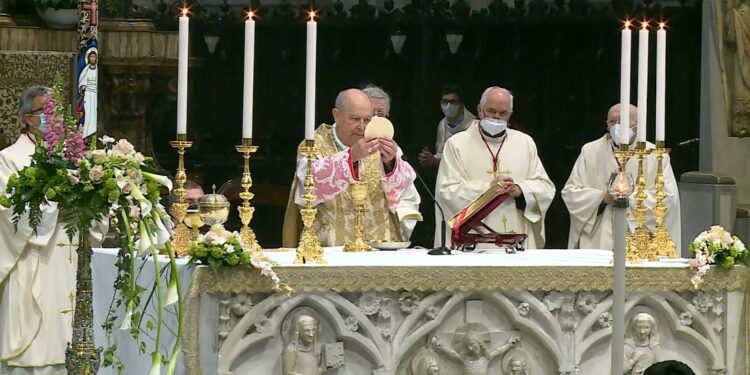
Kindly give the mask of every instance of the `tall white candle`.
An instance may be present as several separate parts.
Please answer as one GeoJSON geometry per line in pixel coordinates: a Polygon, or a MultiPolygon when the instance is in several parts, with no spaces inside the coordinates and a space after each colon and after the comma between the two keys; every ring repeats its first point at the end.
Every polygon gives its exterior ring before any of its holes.
{"type": "Polygon", "coordinates": [[[649,37],[648,22],[643,21],[643,27],[639,30],[638,79],[637,117],[637,142],[646,142],[647,122],[647,102],[648,80],[648,53],[649,37]]]}
{"type": "Polygon", "coordinates": [[[255,22],[253,18],[254,15],[252,11],[248,13],[248,18],[245,22],[244,60],[243,109],[243,118],[242,135],[243,139],[247,139],[252,138],[253,128],[253,112],[254,68],[255,32],[255,22]]]}
{"type": "Polygon", "coordinates": [[[315,122],[315,106],[316,66],[317,34],[317,22],[314,20],[315,12],[309,12],[310,19],[307,23],[307,44],[306,67],[306,90],[305,113],[305,139],[310,140],[314,140],[315,122]]]}
{"type": "Polygon", "coordinates": [[[666,66],[666,35],[665,24],[661,22],[657,35],[656,78],[656,106],[655,113],[656,135],[656,141],[665,141],[665,88],[666,66]]]}
{"type": "Polygon", "coordinates": [[[629,118],[630,96],[630,81],[631,59],[631,43],[632,39],[631,30],[629,29],[630,21],[626,21],[625,26],[621,33],[621,76],[620,99],[620,120],[621,128],[619,144],[629,144],[629,118]]]}
{"type": "Polygon", "coordinates": [[[178,77],[177,108],[177,134],[183,135],[187,133],[186,129],[187,119],[187,100],[188,72],[189,26],[188,9],[183,7],[181,16],[179,18],[178,55],[178,77]]]}

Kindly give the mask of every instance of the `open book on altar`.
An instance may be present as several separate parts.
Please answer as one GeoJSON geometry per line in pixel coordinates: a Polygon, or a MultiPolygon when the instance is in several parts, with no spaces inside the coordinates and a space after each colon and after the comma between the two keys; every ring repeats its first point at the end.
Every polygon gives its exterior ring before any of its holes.
{"type": "Polygon", "coordinates": [[[454,247],[473,249],[477,243],[492,243],[498,246],[514,247],[520,249],[527,236],[526,234],[508,233],[497,233],[482,221],[497,208],[501,204],[511,196],[498,184],[493,183],[488,190],[475,199],[451,218],[448,222],[451,228],[451,239],[454,247]]]}

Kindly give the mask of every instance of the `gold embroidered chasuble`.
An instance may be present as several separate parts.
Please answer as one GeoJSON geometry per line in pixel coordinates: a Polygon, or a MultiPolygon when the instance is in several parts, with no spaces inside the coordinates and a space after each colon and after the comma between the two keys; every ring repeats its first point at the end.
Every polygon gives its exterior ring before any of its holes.
{"type": "MultiPolygon", "coordinates": [[[[355,222],[356,208],[351,193],[352,185],[356,180],[367,184],[367,189],[363,225],[363,234],[365,241],[399,241],[408,240],[408,234],[402,233],[402,226],[395,212],[399,201],[406,195],[412,196],[404,193],[413,189],[414,171],[407,163],[397,159],[393,170],[387,175],[383,169],[379,152],[370,156],[357,163],[351,163],[351,151],[337,140],[334,126],[323,124],[316,131],[316,146],[319,152],[313,165],[313,172],[316,185],[316,206],[318,210],[313,229],[320,240],[323,246],[340,246],[354,239],[353,229],[355,222]]],[[[299,177],[306,172],[306,160],[298,153],[298,165],[297,176],[294,180],[285,217],[283,239],[284,247],[296,247],[301,227],[299,219],[299,208],[305,204],[300,198],[304,190],[299,177]]],[[[417,194],[415,204],[418,209],[419,199],[417,194]]]]}

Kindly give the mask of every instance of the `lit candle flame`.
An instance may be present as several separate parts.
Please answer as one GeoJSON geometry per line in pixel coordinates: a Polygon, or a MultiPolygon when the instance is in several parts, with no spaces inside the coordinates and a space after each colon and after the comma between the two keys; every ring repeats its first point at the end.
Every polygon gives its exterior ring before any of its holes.
{"type": "Polygon", "coordinates": [[[659,23],[659,28],[660,30],[664,30],[666,27],[666,22],[662,22],[664,21],[660,22],[659,23]]]}
{"type": "Polygon", "coordinates": [[[314,21],[314,20],[316,16],[316,12],[315,10],[311,10],[309,11],[308,12],[308,16],[310,21],[314,21]]]}
{"type": "Polygon", "coordinates": [[[183,17],[187,17],[189,12],[189,8],[187,7],[182,7],[181,10],[181,14],[183,17]]]}
{"type": "Polygon", "coordinates": [[[255,16],[255,14],[254,10],[251,9],[246,12],[247,19],[249,20],[253,20],[255,16]]]}
{"type": "Polygon", "coordinates": [[[641,22],[641,27],[643,30],[647,30],[649,26],[649,21],[647,20],[645,20],[641,22]]]}
{"type": "Polygon", "coordinates": [[[630,29],[631,24],[632,26],[632,21],[630,20],[625,20],[624,25],[624,29],[630,29]]]}

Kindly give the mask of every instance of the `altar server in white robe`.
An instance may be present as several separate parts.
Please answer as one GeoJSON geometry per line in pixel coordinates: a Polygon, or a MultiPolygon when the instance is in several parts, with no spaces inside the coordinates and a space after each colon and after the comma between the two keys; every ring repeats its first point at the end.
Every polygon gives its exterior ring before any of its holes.
{"type": "MultiPolygon", "coordinates": [[[[507,89],[491,87],[484,91],[478,107],[479,121],[475,121],[467,130],[449,138],[445,145],[436,183],[436,196],[449,218],[490,188],[491,184],[501,184],[512,197],[499,205],[483,222],[498,233],[524,233],[529,235],[524,247],[531,249],[543,248],[545,242],[544,219],[556,191],[538,156],[535,143],[531,137],[521,132],[506,127],[513,111],[513,96],[507,89]]],[[[440,225],[436,225],[436,239],[437,244],[440,237],[440,225]]],[[[440,223],[439,211],[436,222],[440,223]]]]}
{"type": "MultiPolygon", "coordinates": [[[[6,375],[25,374],[66,374],[64,365],[66,344],[71,340],[77,254],[58,219],[58,211],[55,205],[45,207],[42,221],[35,234],[28,224],[28,215],[21,216],[17,232],[13,226],[11,208],[0,207],[0,374],[6,375]]],[[[37,137],[43,137],[46,121],[42,112],[49,89],[40,85],[25,90],[20,99],[20,118],[27,129],[14,144],[0,151],[0,193],[4,193],[10,175],[18,172],[30,164],[37,137]]],[[[106,233],[104,226],[98,228],[98,233],[106,233]]],[[[100,242],[101,234],[93,239],[100,242]]]]}
{"type": "MultiPolygon", "coordinates": [[[[596,140],[585,144],[562,191],[562,197],[569,211],[571,221],[568,248],[601,249],[610,249],[614,248],[612,197],[608,192],[608,184],[611,174],[620,168],[614,154],[614,149],[618,146],[612,141],[622,129],[620,123],[620,104],[611,107],[607,115],[607,125],[608,133],[596,140]]],[[[665,221],[665,225],[672,238],[679,254],[681,243],[680,203],[677,185],[670,163],[669,155],[665,155],[663,166],[665,205],[668,211],[665,221]]],[[[644,170],[646,181],[647,228],[653,233],[655,225],[653,210],[655,206],[655,177],[657,169],[656,155],[652,154],[644,159],[644,170]]],[[[637,108],[630,105],[630,148],[635,148],[637,108]]],[[[638,171],[638,158],[630,158],[625,169],[636,179],[638,171]]],[[[635,221],[632,212],[628,216],[628,224],[631,231],[635,228],[635,221]]],[[[629,210],[635,207],[635,192],[630,198],[629,210]]],[[[647,149],[654,149],[654,145],[647,142],[647,149]]]]}

